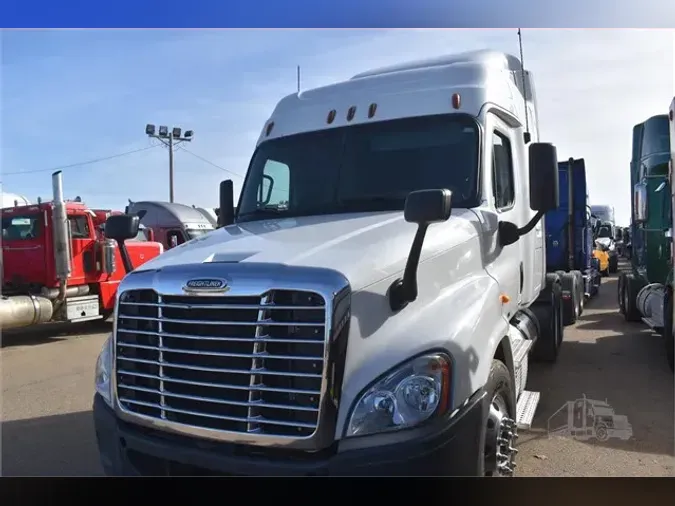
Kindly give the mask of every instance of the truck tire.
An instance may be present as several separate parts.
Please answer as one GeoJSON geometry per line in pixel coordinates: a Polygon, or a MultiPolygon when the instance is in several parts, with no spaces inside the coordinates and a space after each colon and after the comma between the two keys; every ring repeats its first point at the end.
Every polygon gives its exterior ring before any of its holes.
{"type": "Polygon", "coordinates": [[[610,256],[609,261],[609,273],[612,274],[616,273],[618,270],[618,255],[613,255],[615,256],[610,256]]]}
{"type": "Polygon", "coordinates": [[[641,288],[639,280],[632,274],[628,273],[625,278],[623,286],[623,295],[624,317],[627,322],[642,322],[642,316],[637,307],[637,294],[641,288]]]}
{"type": "Polygon", "coordinates": [[[664,328],[663,332],[664,336],[665,352],[667,361],[671,372],[675,372],[675,330],[673,327],[673,291],[669,288],[666,293],[666,296],[664,302],[664,328]]]}
{"type": "Polygon", "coordinates": [[[623,292],[626,281],[626,274],[627,273],[623,272],[619,275],[617,285],[618,285],[617,290],[617,294],[619,310],[620,314],[625,315],[624,294],[623,292]]]}
{"type": "Polygon", "coordinates": [[[560,278],[561,282],[562,296],[563,325],[568,326],[573,324],[576,322],[579,315],[578,290],[577,280],[573,273],[564,273],[560,278]]]}
{"type": "Polygon", "coordinates": [[[484,454],[484,475],[489,477],[512,476],[514,467],[515,455],[513,448],[516,439],[515,412],[512,406],[516,406],[514,383],[507,367],[502,361],[494,359],[492,363],[485,389],[489,403],[484,424],[486,430],[484,454]]]}
{"type": "Polygon", "coordinates": [[[578,294],[578,316],[582,316],[585,305],[585,287],[583,274],[577,270],[571,271],[577,280],[578,294]]]}
{"type": "Polygon", "coordinates": [[[532,306],[532,311],[537,318],[539,325],[539,335],[534,347],[532,356],[535,361],[554,363],[557,359],[564,332],[562,308],[562,290],[559,276],[556,274],[547,274],[546,279],[546,287],[542,293],[539,301],[532,306]]]}

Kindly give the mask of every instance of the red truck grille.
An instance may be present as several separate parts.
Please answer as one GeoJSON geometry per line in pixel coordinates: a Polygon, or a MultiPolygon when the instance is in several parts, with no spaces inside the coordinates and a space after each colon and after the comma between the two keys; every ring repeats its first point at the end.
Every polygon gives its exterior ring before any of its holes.
{"type": "Polygon", "coordinates": [[[188,426],[234,432],[301,437],[311,437],[317,429],[321,402],[322,373],[324,368],[326,335],[326,302],[320,294],[304,291],[274,290],[255,297],[211,296],[173,296],[161,295],[152,290],[129,290],[121,295],[118,308],[115,349],[117,397],[122,408],[128,412],[188,426]]]}

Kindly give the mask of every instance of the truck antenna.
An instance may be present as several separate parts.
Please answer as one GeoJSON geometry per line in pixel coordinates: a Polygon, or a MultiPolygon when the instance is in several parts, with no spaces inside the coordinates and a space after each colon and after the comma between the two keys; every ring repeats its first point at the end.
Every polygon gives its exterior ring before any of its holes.
{"type": "Polygon", "coordinates": [[[523,95],[525,111],[525,126],[524,139],[525,143],[530,143],[531,137],[529,130],[529,120],[527,98],[527,94],[526,73],[524,68],[523,49],[521,29],[519,27],[518,32],[519,46],[520,55],[521,71],[521,75],[523,87],[523,95]]]}
{"type": "Polygon", "coordinates": [[[300,65],[297,65],[297,93],[299,94],[301,90],[301,74],[300,65]]]}

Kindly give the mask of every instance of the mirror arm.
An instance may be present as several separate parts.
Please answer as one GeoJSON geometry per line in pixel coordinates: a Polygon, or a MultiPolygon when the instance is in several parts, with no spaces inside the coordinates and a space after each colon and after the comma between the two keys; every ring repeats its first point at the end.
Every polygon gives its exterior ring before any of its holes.
{"type": "Polygon", "coordinates": [[[119,248],[122,261],[124,267],[127,274],[134,270],[128,251],[125,245],[124,240],[116,239],[119,248]]]}
{"type": "Polygon", "coordinates": [[[411,248],[405,268],[403,278],[396,279],[389,289],[389,294],[390,308],[395,312],[399,311],[416,299],[418,295],[417,274],[420,258],[428,224],[420,224],[416,232],[411,248]]]}
{"type": "Polygon", "coordinates": [[[545,214],[546,213],[542,211],[538,211],[532,219],[523,227],[518,229],[519,236],[522,236],[528,234],[545,214]]]}

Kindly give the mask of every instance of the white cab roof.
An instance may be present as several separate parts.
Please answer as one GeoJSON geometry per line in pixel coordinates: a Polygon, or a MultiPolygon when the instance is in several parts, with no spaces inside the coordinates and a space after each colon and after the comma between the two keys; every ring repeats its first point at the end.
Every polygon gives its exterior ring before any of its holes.
{"type": "MultiPolygon", "coordinates": [[[[300,133],[376,121],[456,112],[464,113],[477,117],[486,103],[492,103],[507,111],[521,124],[525,124],[524,113],[522,77],[520,62],[515,56],[496,51],[480,50],[425,60],[415,61],[361,73],[346,81],[286,96],[277,105],[269,120],[264,126],[258,141],[300,133]],[[461,99],[459,111],[452,108],[452,96],[459,92],[461,99]],[[357,107],[353,121],[347,121],[347,112],[352,106],[357,107]],[[377,104],[375,116],[369,120],[368,111],[370,104],[377,104]],[[328,125],[327,118],[330,110],[336,110],[335,120],[328,125]],[[271,122],[273,126],[268,136],[267,131],[271,122]]],[[[534,103],[536,97],[532,77],[528,71],[526,78],[525,93],[535,112],[534,103]]],[[[530,116],[530,124],[537,119],[530,116]]]]}

